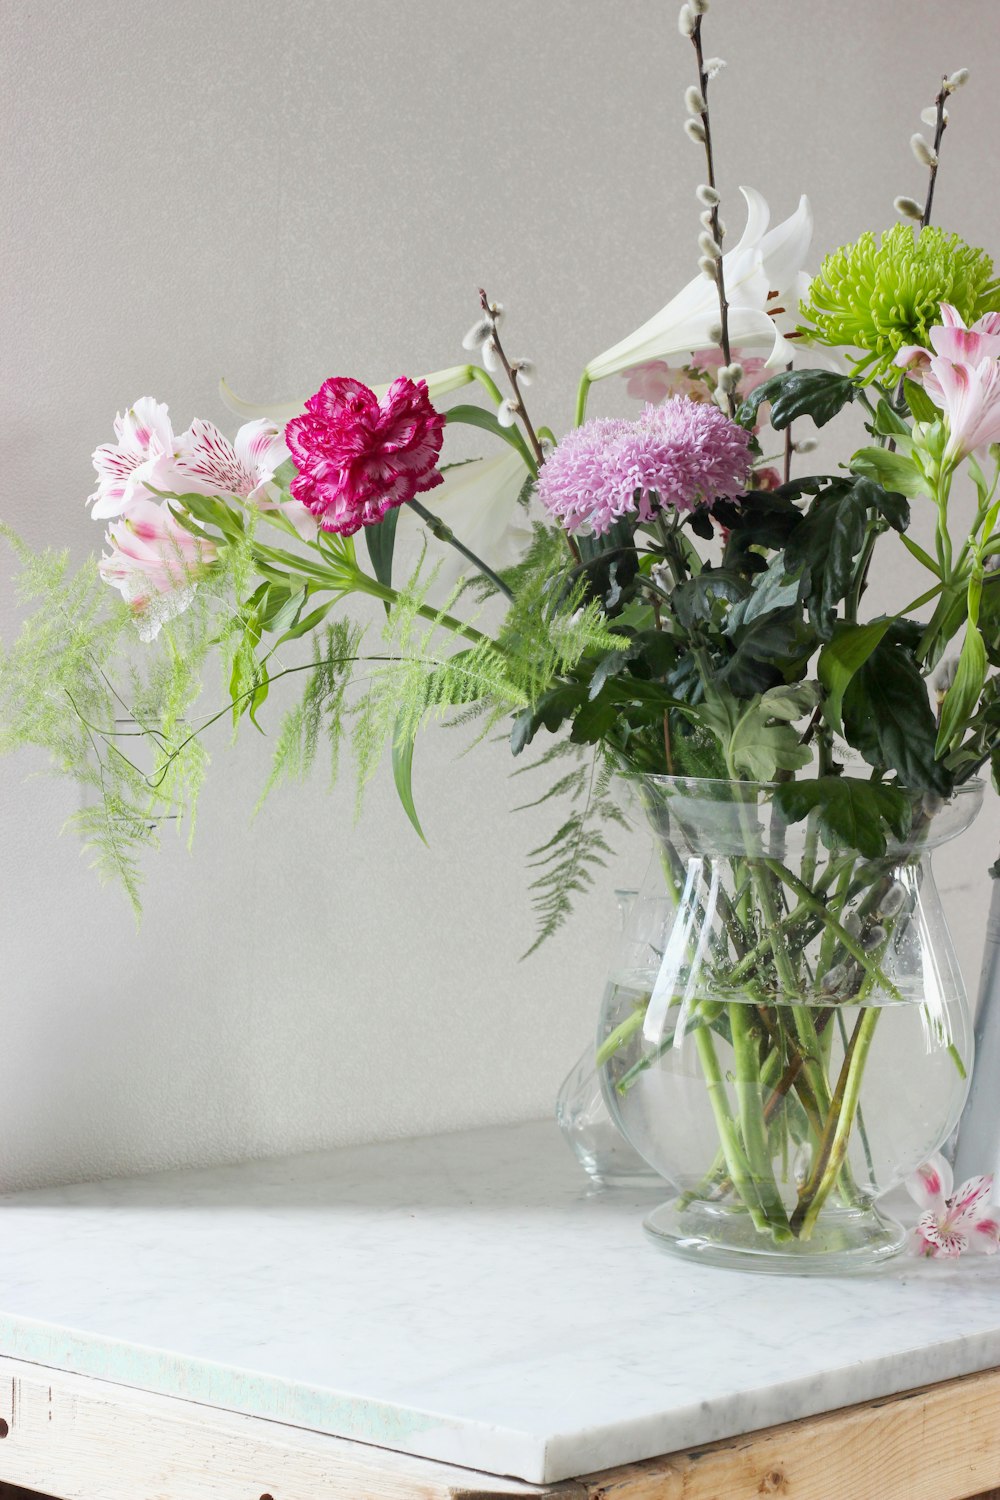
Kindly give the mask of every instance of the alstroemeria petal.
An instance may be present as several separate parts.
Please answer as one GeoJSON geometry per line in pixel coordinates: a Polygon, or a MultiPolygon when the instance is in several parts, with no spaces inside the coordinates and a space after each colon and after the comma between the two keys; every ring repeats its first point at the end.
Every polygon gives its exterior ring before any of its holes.
{"type": "Polygon", "coordinates": [[[954,1225],[964,1228],[976,1222],[985,1215],[993,1185],[993,1175],[972,1177],[961,1184],[955,1193],[949,1197],[948,1209],[949,1217],[954,1225]]]}
{"type": "MultiPolygon", "coordinates": [[[[220,379],[219,390],[222,401],[229,410],[246,421],[265,419],[282,428],[295,417],[300,415],[305,411],[306,398],[291,400],[276,400],[265,403],[248,402],[234,392],[224,379],[220,379]]],[[[474,377],[472,364],[447,367],[416,378],[426,383],[431,401],[470,384],[474,377]]],[[[393,381],[370,387],[379,399],[388,393],[393,381]]]]}
{"type": "Polygon", "coordinates": [[[996,1254],[1000,1244],[1000,1222],[991,1218],[981,1218],[972,1226],[969,1237],[969,1248],[973,1253],[991,1255],[996,1254]]]}
{"type": "Polygon", "coordinates": [[[933,1247],[933,1254],[948,1257],[958,1257],[969,1246],[966,1236],[946,1221],[940,1219],[931,1211],[921,1216],[916,1227],[916,1232],[928,1245],[933,1247]]]}
{"type": "Polygon", "coordinates": [[[906,1181],[905,1186],[910,1195],[921,1208],[933,1214],[943,1214],[953,1185],[953,1175],[950,1165],[942,1155],[936,1153],[930,1160],[917,1169],[906,1181]]]}

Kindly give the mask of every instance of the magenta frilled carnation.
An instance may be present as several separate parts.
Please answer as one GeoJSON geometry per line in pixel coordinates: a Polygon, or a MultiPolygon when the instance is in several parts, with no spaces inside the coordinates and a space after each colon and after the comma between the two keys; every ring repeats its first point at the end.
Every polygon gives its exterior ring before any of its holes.
{"type": "Polygon", "coordinates": [[[425,382],[399,377],[380,400],[372,390],[352,378],[329,378],[306,403],[306,411],[286,424],[285,440],[299,472],[290,485],[292,496],[304,504],[325,531],[349,535],[381,521],[386,512],[443,482],[436,465],[442,444],[445,419],[431,404],[425,382]]]}
{"type": "Polygon", "coordinates": [[[706,501],[739,495],[746,489],[751,463],[749,434],[713,405],[678,396],[658,406],[647,405],[638,420],[594,419],[567,434],[544,463],[539,476],[538,493],[542,504],[572,532],[581,528],[602,535],[622,516],[636,514],[643,521],[651,520],[659,508],[689,510],[706,501]]]}

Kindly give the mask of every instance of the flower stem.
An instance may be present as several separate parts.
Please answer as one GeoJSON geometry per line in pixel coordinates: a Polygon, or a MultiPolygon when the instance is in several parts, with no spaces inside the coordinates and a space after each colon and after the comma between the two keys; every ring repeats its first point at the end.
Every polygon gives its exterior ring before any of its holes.
{"type": "Polygon", "coordinates": [[[453,548],[461,555],[471,562],[478,572],[509,600],[514,600],[513,592],[494,570],[457,538],[451,528],[416,499],[411,499],[409,506],[425,523],[435,537],[453,548]]]}

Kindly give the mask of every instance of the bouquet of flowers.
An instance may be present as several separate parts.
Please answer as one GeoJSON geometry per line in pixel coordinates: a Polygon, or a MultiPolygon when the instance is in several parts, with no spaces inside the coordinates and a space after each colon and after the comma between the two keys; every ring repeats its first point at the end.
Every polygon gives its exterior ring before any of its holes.
{"type": "Polygon", "coordinates": [[[573,430],[558,436],[531,413],[532,362],[509,354],[503,309],[483,291],[462,364],[377,387],[338,374],[305,401],[256,408],[223,391],[243,422],[232,441],[205,419],[176,434],[166,407],[146,396],[115,420],[115,441],[97,448],[91,515],[107,524],[105,554],[74,574],[63,555],[21,553],[21,590],[36,606],[0,662],[0,746],[38,745],[93,793],[76,821],[102,873],[117,876],[138,903],[139,854],[164,819],[190,814],[206,769],[205,733],[223,716],[262,727],[272,685],[298,675],[302,696],[278,725],[270,785],[306,775],[324,744],[333,764],[349,739],[362,788],[388,753],[402,807],[420,832],[412,775],[415,739],[431,718],[509,734],[512,753],[554,770],[544,796],[567,801],[552,840],[534,853],[540,939],[555,932],[607,853],[609,827],[639,813],[653,825],[653,872],[636,905],[602,1018],[599,1057],[612,1110],[640,1151],[683,1189],[672,1222],[696,1205],[724,1214],[731,1253],[882,1252],[898,1243],[871,1215],[874,1196],[941,1144],[962,1105],[969,1041],[958,981],[930,902],[927,849],[968,821],[984,767],[1000,773],[1000,448],[1000,281],[988,254],[932,223],[934,190],[951,101],[968,74],[944,76],[912,151],[927,175],[924,199],[896,198],[902,222],[830,253],[811,279],[809,201],[773,228],[762,195],[745,187],[746,228],[732,246],[718,189],[709,94],[725,64],[703,50],[705,0],[687,0],[678,22],[695,58],[683,129],[706,161],[697,199],[698,274],[647,323],[585,366],[573,430]],[[884,1147],[860,1097],[880,1037],[910,1067],[908,1091],[927,1107],[884,1147]],[[925,586],[901,611],[868,616],[864,605],[872,567],[904,548],[926,572],[925,586]],[[820,429],[849,407],[862,415],[868,438],[834,473],[798,472],[820,429]],[[617,375],[644,405],[632,418],[587,417],[593,388],[617,375]],[[442,463],[446,434],[464,424],[482,433],[483,457],[442,463]],[[203,672],[217,657],[229,688],[225,706],[199,717],[203,672]],[[356,594],[385,606],[381,632],[350,616],[356,594]],[[666,1116],[687,1118],[707,1151],[683,1151],[666,1116]],[[952,496],[960,477],[972,482],[972,515],[959,521],[952,496]],[[934,516],[932,547],[910,533],[916,512],[934,516]],[[821,1215],[837,1208],[837,1226],[823,1242],[821,1215]],[[402,537],[417,561],[401,576],[402,537]]]}

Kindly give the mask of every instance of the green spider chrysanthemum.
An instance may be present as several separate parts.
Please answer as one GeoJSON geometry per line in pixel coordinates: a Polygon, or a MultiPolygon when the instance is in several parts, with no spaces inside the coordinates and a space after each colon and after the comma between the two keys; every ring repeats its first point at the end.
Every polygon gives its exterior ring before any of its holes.
{"type": "Polygon", "coordinates": [[[1000,279],[994,278],[992,258],[983,250],[970,246],[958,236],[932,226],[916,232],[909,226],[900,224],[882,234],[880,245],[869,231],[854,244],[840,248],[826,258],[802,305],[803,333],[814,342],[861,351],[854,368],[871,380],[886,373],[903,345],[929,345],[929,326],[939,322],[942,301],[955,307],[968,327],[986,312],[1000,310],[1000,279]]]}

